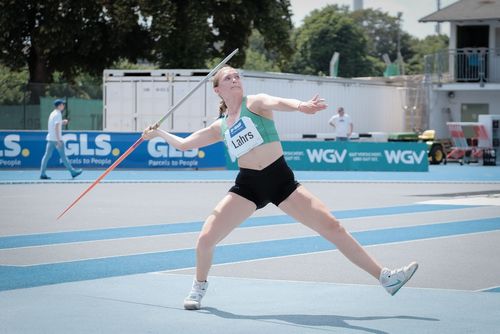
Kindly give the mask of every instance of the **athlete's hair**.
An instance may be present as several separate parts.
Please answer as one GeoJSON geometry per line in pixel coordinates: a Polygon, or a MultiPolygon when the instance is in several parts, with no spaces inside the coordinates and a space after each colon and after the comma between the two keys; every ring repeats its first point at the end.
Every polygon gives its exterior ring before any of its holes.
{"type": "MultiPolygon", "coordinates": [[[[223,72],[229,69],[235,69],[227,64],[220,69],[216,73],[213,78],[213,88],[218,87],[220,81],[223,75],[223,72]]],[[[227,106],[225,102],[221,96],[221,101],[219,107],[219,118],[223,116],[226,112],[227,108],[227,106]]]]}

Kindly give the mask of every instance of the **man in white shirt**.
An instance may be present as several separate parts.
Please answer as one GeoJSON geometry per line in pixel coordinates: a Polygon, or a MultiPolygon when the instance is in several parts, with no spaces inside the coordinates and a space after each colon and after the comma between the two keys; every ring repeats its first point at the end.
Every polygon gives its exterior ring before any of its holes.
{"type": "Polygon", "coordinates": [[[47,164],[56,148],[64,165],[68,170],[73,178],[76,177],[82,173],[82,169],[74,169],[69,162],[64,149],[65,147],[62,138],[62,126],[68,123],[67,119],[62,120],[62,112],[65,107],[65,101],[57,98],[54,102],[55,109],[51,113],[48,120],[48,133],[46,138],[47,142],[45,154],[42,159],[40,173],[40,179],[51,179],[46,174],[47,164]]]}
{"type": "Polygon", "coordinates": [[[353,129],[353,125],[352,120],[350,116],[344,112],[344,108],[340,106],[337,110],[338,114],[333,116],[329,121],[330,125],[335,128],[336,140],[339,141],[348,141],[352,133],[353,129]]]}

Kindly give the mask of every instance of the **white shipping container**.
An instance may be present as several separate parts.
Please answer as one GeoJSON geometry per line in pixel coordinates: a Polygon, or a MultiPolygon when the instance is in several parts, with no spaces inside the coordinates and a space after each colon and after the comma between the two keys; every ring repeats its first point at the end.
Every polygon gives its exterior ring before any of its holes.
{"type": "MultiPolygon", "coordinates": [[[[355,79],[345,79],[289,74],[246,71],[242,70],[244,92],[248,95],[262,93],[289,98],[294,98],[306,101],[316,94],[326,99],[329,108],[314,115],[308,115],[297,112],[275,112],[275,122],[281,137],[285,139],[302,138],[302,134],[323,134],[334,133],[327,121],[335,114],[338,107],[343,106],[347,113],[351,115],[354,125],[354,131],[358,133],[404,131],[407,127],[401,99],[403,99],[395,84],[378,81],[355,79]]],[[[158,70],[152,71],[104,70],[104,131],[140,131],[159,120],[207,74],[207,70],[158,70]]],[[[162,125],[163,129],[176,132],[193,132],[211,123],[217,118],[220,99],[213,91],[211,79],[194,92],[162,125]]]]}

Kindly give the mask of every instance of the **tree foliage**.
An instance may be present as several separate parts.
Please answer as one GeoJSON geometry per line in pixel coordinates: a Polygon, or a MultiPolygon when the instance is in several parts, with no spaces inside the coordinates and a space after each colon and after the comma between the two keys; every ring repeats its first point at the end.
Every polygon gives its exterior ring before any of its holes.
{"type": "MultiPolygon", "coordinates": [[[[255,1],[233,0],[124,0],[115,1],[95,0],[48,0],[35,2],[26,0],[8,0],[0,2],[0,62],[13,69],[18,69],[28,66],[30,82],[52,82],[54,73],[60,72],[69,82],[82,72],[98,75],[116,60],[123,59],[134,62],[141,57],[168,68],[192,68],[203,67],[210,58],[225,55],[236,48],[244,49],[253,28],[259,30],[265,38],[266,47],[280,55],[279,60],[284,59],[291,54],[289,38],[292,27],[289,0],[259,0],[255,1]]],[[[236,66],[242,66],[245,60],[245,52],[240,52],[231,62],[236,66]]]]}
{"type": "Polygon", "coordinates": [[[347,7],[330,5],[310,13],[305,19],[303,25],[294,30],[291,23],[290,0],[116,0],[46,0],[37,2],[25,0],[3,0],[0,4],[0,62],[14,73],[27,70],[29,83],[49,83],[54,81],[75,83],[82,78],[100,78],[103,69],[118,63],[129,65],[143,58],[162,68],[198,68],[208,66],[237,48],[241,50],[231,61],[231,65],[249,69],[271,71],[285,71],[308,74],[328,74],[330,60],[334,52],[340,52],[339,76],[346,77],[381,75],[384,67],[381,57],[386,52],[393,61],[397,56],[398,31],[401,52],[407,64],[408,74],[423,70],[423,55],[436,48],[446,47],[442,37],[418,40],[399,30],[398,19],[378,10],[367,9],[350,13],[347,7]]]}
{"type": "Polygon", "coordinates": [[[12,70],[0,64],[0,92],[2,92],[0,95],[0,105],[14,105],[21,104],[24,100],[25,96],[25,88],[28,77],[28,73],[26,69],[22,70],[12,70]]]}
{"type": "Polygon", "coordinates": [[[207,20],[208,15],[207,8],[209,4],[208,0],[191,1],[175,0],[141,0],[141,13],[150,24],[149,30],[149,34],[153,44],[150,50],[150,56],[151,60],[158,63],[161,68],[196,68],[203,67],[210,50],[211,36],[210,26],[207,20]]]}
{"type": "Polygon", "coordinates": [[[368,54],[376,58],[381,59],[383,54],[387,54],[393,60],[397,59],[398,47],[398,37],[399,39],[399,45],[401,53],[404,59],[408,59],[413,56],[413,52],[411,48],[411,36],[402,30],[397,18],[379,10],[369,9],[353,11],[350,15],[353,19],[363,30],[367,37],[368,45],[368,54]]]}
{"type": "Polygon", "coordinates": [[[18,69],[28,65],[31,82],[51,82],[53,72],[60,71],[66,79],[71,79],[80,71],[98,73],[120,56],[132,59],[142,56],[148,41],[145,28],[139,24],[140,17],[136,11],[137,5],[136,0],[124,0],[113,2],[78,0],[71,0],[62,1],[48,0],[36,2],[24,0],[0,1],[0,30],[0,44],[1,50],[0,61],[13,69],[18,69]]]}
{"type": "Polygon", "coordinates": [[[266,44],[264,38],[258,31],[254,29],[249,39],[249,43],[248,47],[245,51],[245,63],[242,67],[247,70],[261,71],[274,72],[280,72],[279,60],[276,56],[276,52],[273,51],[266,48],[266,44]]]}
{"type": "MultiPolygon", "coordinates": [[[[290,37],[292,29],[290,6],[290,0],[258,0],[254,1],[238,0],[214,0],[211,12],[213,13],[212,22],[212,26],[214,34],[214,55],[219,57],[227,54],[236,48],[244,51],[248,45],[249,38],[253,29],[259,31],[264,38],[265,48],[277,54],[276,58],[278,62],[282,62],[292,54],[290,42],[290,37]]],[[[241,52],[235,56],[231,62],[234,66],[241,67],[245,62],[245,53],[241,52]]]]}
{"type": "Polygon", "coordinates": [[[345,77],[366,76],[381,76],[385,68],[382,56],[386,53],[394,63],[398,57],[399,50],[405,63],[405,74],[414,74],[423,73],[424,56],[437,50],[446,48],[447,40],[444,36],[430,36],[423,40],[419,40],[401,29],[399,19],[379,10],[368,9],[350,12],[347,7],[341,7],[334,5],[329,5],[321,9],[312,11],[304,20],[303,25],[296,29],[292,40],[296,48],[296,52],[288,69],[292,72],[308,74],[329,74],[329,62],[334,52],[340,52],[339,71],[339,76],[345,77]]]}
{"type": "Polygon", "coordinates": [[[370,62],[367,57],[367,40],[363,32],[346,13],[348,9],[339,7],[335,5],[328,5],[322,9],[312,11],[304,20],[303,25],[296,30],[293,39],[296,49],[296,53],[289,68],[292,72],[308,74],[328,74],[330,61],[334,52],[340,52],[339,69],[339,76],[345,77],[366,76],[370,69],[370,62]]]}
{"type": "Polygon", "coordinates": [[[424,73],[424,58],[426,55],[430,55],[447,48],[449,43],[449,39],[447,35],[433,35],[425,37],[424,39],[414,39],[412,43],[413,47],[414,55],[407,61],[408,65],[408,74],[420,74],[424,73]]]}
{"type": "MultiPolygon", "coordinates": [[[[368,53],[372,62],[373,70],[378,77],[384,71],[385,65],[382,59],[383,54],[387,54],[392,62],[396,62],[398,58],[398,50],[404,62],[407,63],[410,59],[414,59],[415,53],[414,46],[416,39],[406,32],[402,30],[401,25],[405,17],[398,18],[380,10],[368,9],[353,11],[350,15],[357,24],[363,29],[368,41],[368,53]]],[[[409,68],[405,65],[405,74],[409,74],[409,68]]]]}

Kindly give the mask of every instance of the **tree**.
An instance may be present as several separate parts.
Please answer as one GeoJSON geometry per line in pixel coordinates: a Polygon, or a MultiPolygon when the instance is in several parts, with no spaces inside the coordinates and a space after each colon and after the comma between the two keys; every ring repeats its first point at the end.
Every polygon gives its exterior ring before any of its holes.
{"type": "Polygon", "coordinates": [[[269,50],[265,47],[265,41],[262,35],[258,31],[254,29],[249,39],[249,45],[245,52],[245,63],[243,66],[244,69],[249,70],[261,71],[276,72],[280,72],[279,61],[276,57],[276,53],[269,50]]]}
{"type": "Polygon", "coordinates": [[[210,0],[201,0],[197,1],[189,0],[141,0],[141,14],[149,23],[149,33],[154,43],[150,51],[152,60],[158,63],[160,67],[167,68],[194,68],[203,67],[206,60],[209,55],[211,44],[211,32],[208,20],[210,0]]]}
{"type": "Polygon", "coordinates": [[[391,16],[387,13],[379,10],[369,9],[353,11],[350,15],[353,19],[363,30],[367,37],[368,45],[368,54],[376,58],[381,59],[384,54],[388,54],[391,60],[397,59],[398,53],[398,37],[400,51],[403,59],[410,59],[413,55],[413,51],[411,47],[412,37],[407,33],[401,30],[400,24],[397,17],[391,16]]]}
{"type": "MultiPolygon", "coordinates": [[[[220,57],[228,54],[236,48],[238,48],[242,51],[248,46],[248,42],[253,28],[259,31],[264,38],[264,45],[270,52],[274,52],[276,61],[281,65],[285,63],[285,61],[292,53],[292,49],[290,43],[290,37],[292,29],[290,6],[290,0],[258,0],[254,1],[234,0],[212,0],[211,12],[213,16],[211,17],[213,34],[213,55],[220,57]]],[[[234,66],[241,67],[245,62],[245,52],[240,52],[230,61],[234,66]]]]}
{"type": "Polygon", "coordinates": [[[320,10],[314,10],[305,18],[302,26],[297,29],[294,35],[293,40],[297,50],[291,65],[289,69],[293,72],[307,74],[329,74],[329,63],[334,52],[340,52],[339,70],[338,75],[344,77],[366,76],[372,74],[371,64],[367,57],[367,40],[363,32],[347,14],[346,16],[347,9],[339,7],[335,5],[329,5],[320,10]]]}
{"type": "Polygon", "coordinates": [[[244,51],[248,45],[249,39],[253,29],[258,30],[263,37],[265,46],[269,51],[274,53],[275,60],[279,63],[283,63],[292,52],[290,44],[290,36],[292,28],[290,6],[290,0],[261,0],[255,1],[229,0],[141,0],[141,14],[150,24],[150,32],[154,45],[152,49],[152,60],[157,62],[161,68],[196,68],[203,67],[214,58],[223,58],[238,47],[241,51],[231,59],[231,64],[236,67],[241,67],[245,62],[246,55],[244,51]]]}
{"type": "Polygon", "coordinates": [[[17,71],[13,71],[1,64],[0,65],[0,105],[17,105],[22,103],[25,97],[25,93],[24,91],[28,76],[28,73],[26,69],[21,69],[17,71]]]}
{"type": "MultiPolygon", "coordinates": [[[[107,2],[86,0],[62,1],[48,0],[41,2],[18,0],[0,2],[0,49],[0,61],[12,69],[19,69],[27,65],[29,72],[29,82],[34,83],[50,83],[53,79],[53,75],[57,70],[69,81],[81,71],[94,74],[101,73],[104,68],[120,57],[134,60],[143,55],[149,43],[145,27],[140,25],[139,14],[135,12],[136,0],[124,0],[117,2],[107,2]]],[[[32,99],[35,104],[41,93],[41,87],[35,85],[32,99]]]]}
{"type": "Polygon", "coordinates": [[[256,18],[254,22],[254,26],[263,38],[263,45],[265,49],[264,56],[280,68],[284,69],[293,53],[291,41],[291,35],[293,28],[291,19],[290,0],[280,0],[278,1],[260,1],[260,6],[257,7],[256,18]],[[261,13],[267,13],[264,15],[261,13]]]}
{"type": "Polygon", "coordinates": [[[212,60],[224,57],[238,47],[241,51],[232,58],[231,64],[236,67],[241,67],[245,62],[245,52],[252,29],[258,30],[264,38],[264,42],[269,51],[275,52],[277,61],[282,63],[292,52],[290,41],[290,34],[292,29],[290,7],[290,0],[261,0],[255,1],[229,0],[140,0],[140,6],[141,14],[149,24],[149,30],[151,38],[154,42],[151,52],[151,59],[164,68],[196,68],[203,67],[212,60]]]}
{"type": "MultiPolygon", "coordinates": [[[[236,48],[245,49],[250,33],[253,27],[262,33],[267,49],[277,52],[280,62],[291,53],[289,38],[292,26],[289,0],[260,0],[256,1],[230,0],[127,0],[113,1],[91,0],[48,0],[36,2],[25,0],[0,1],[0,61],[13,70],[28,66],[30,83],[51,83],[55,71],[60,72],[65,79],[71,82],[81,71],[100,76],[104,69],[120,58],[134,62],[141,57],[157,62],[161,67],[190,68],[204,66],[209,59],[227,54],[236,48]]],[[[240,67],[245,61],[245,52],[240,52],[231,63],[240,67]]]]}
{"type": "Polygon", "coordinates": [[[423,74],[425,70],[424,58],[426,55],[430,55],[442,50],[448,49],[449,39],[447,35],[433,35],[425,37],[424,39],[415,39],[412,41],[414,56],[408,60],[408,74],[423,74]]]}

